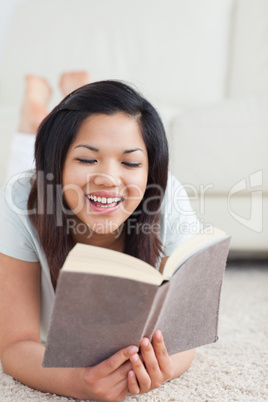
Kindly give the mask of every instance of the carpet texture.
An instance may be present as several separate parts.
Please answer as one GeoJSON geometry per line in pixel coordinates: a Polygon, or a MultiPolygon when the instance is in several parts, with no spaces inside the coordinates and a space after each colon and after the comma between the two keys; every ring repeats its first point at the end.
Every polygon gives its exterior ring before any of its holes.
{"type": "MultiPolygon", "coordinates": [[[[189,370],[179,378],[167,383],[160,388],[143,395],[125,398],[126,402],[163,402],[179,401],[183,402],[194,401],[268,401],[268,265],[263,263],[248,263],[230,262],[225,274],[222,295],[219,328],[219,341],[215,344],[204,346],[197,349],[195,358],[189,370]]],[[[0,370],[0,402],[29,401],[34,402],[57,401],[61,402],[74,401],[74,399],[39,392],[24,386],[5,374],[0,370]]]]}

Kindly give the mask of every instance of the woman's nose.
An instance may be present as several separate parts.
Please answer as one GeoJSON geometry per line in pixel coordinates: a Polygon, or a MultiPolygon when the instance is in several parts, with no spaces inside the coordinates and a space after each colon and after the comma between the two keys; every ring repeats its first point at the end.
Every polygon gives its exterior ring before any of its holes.
{"type": "Polygon", "coordinates": [[[119,187],[122,183],[120,176],[114,172],[112,174],[106,170],[106,172],[96,172],[94,175],[93,180],[94,184],[98,186],[109,187],[119,187]]]}

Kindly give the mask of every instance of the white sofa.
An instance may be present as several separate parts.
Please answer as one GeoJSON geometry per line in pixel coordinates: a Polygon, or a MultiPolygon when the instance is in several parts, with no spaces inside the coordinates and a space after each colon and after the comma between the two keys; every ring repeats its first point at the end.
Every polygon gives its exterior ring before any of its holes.
{"type": "Polygon", "coordinates": [[[0,80],[0,101],[1,169],[0,184],[4,183],[12,133],[16,128],[19,106],[23,92],[24,76],[31,73],[46,77],[55,90],[51,106],[60,100],[58,85],[59,76],[63,71],[87,69],[93,81],[113,78],[122,79],[135,84],[159,110],[166,126],[170,144],[171,170],[186,187],[198,215],[205,225],[211,223],[222,228],[232,235],[231,250],[237,254],[244,253],[261,256],[268,254],[268,164],[267,160],[268,134],[268,0],[262,0],[139,0],[25,0],[15,9],[6,36],[0,80]]]}

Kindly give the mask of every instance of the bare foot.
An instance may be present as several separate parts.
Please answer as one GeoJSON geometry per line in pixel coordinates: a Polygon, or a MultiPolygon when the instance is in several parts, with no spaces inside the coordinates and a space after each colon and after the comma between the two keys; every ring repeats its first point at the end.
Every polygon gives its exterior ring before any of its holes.
{"type": "Polygon", "coordinates": [[[62,74],[61,76],[59,85],[64,96],[66,96],[73,91],[78,88],[89,83],[90,82],[90,78],[89,74],[85,71],[79,71],[75,72],[67,72],[62,74]]]}
{"type": "Polygon", "coordinates": [[[20,119],[18,128],[20,132],[25,133],[29,133],[36,134],[38,127],[43,119],[47,116],[48,112],[48,103],[52,92],[49,85],[45,79],[37,76],[29,75],[25,77],[26,82],[26,86],[20,114],[20,119]]]}

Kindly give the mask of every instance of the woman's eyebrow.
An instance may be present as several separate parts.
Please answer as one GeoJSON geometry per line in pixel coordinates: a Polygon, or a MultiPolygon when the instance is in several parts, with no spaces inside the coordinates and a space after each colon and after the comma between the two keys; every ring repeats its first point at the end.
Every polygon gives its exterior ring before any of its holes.
{"type": "Polygon", "coordinates": [[[138,151],[144,152],[144,150],[140,148],[135,148],[131,149],[128,149],[123,152],[123,154],[128,154],[133,152],[138,151]]]}
{"type": "Polygon", "coordinates": [[[75,149],[81,147],[83,147],[95,152],[99,152],[99,149],[89,145],[85,144],[80,144],[76,146],[75,149]]]}
{"type": "MultiPolygon", "coordinates": [[[[87,144],[80,144],[76,146],[75,145],[75,149],[80,147],[88,149],[95,152],[99,152],[100,150],[97,148],[87,144]]],[[[125,150],[124,149],[123,154],[127,154],[132,153],[138,151],[144,152],[144,150],[140,148],[133,148],[129,149],[125,150]]]]}

